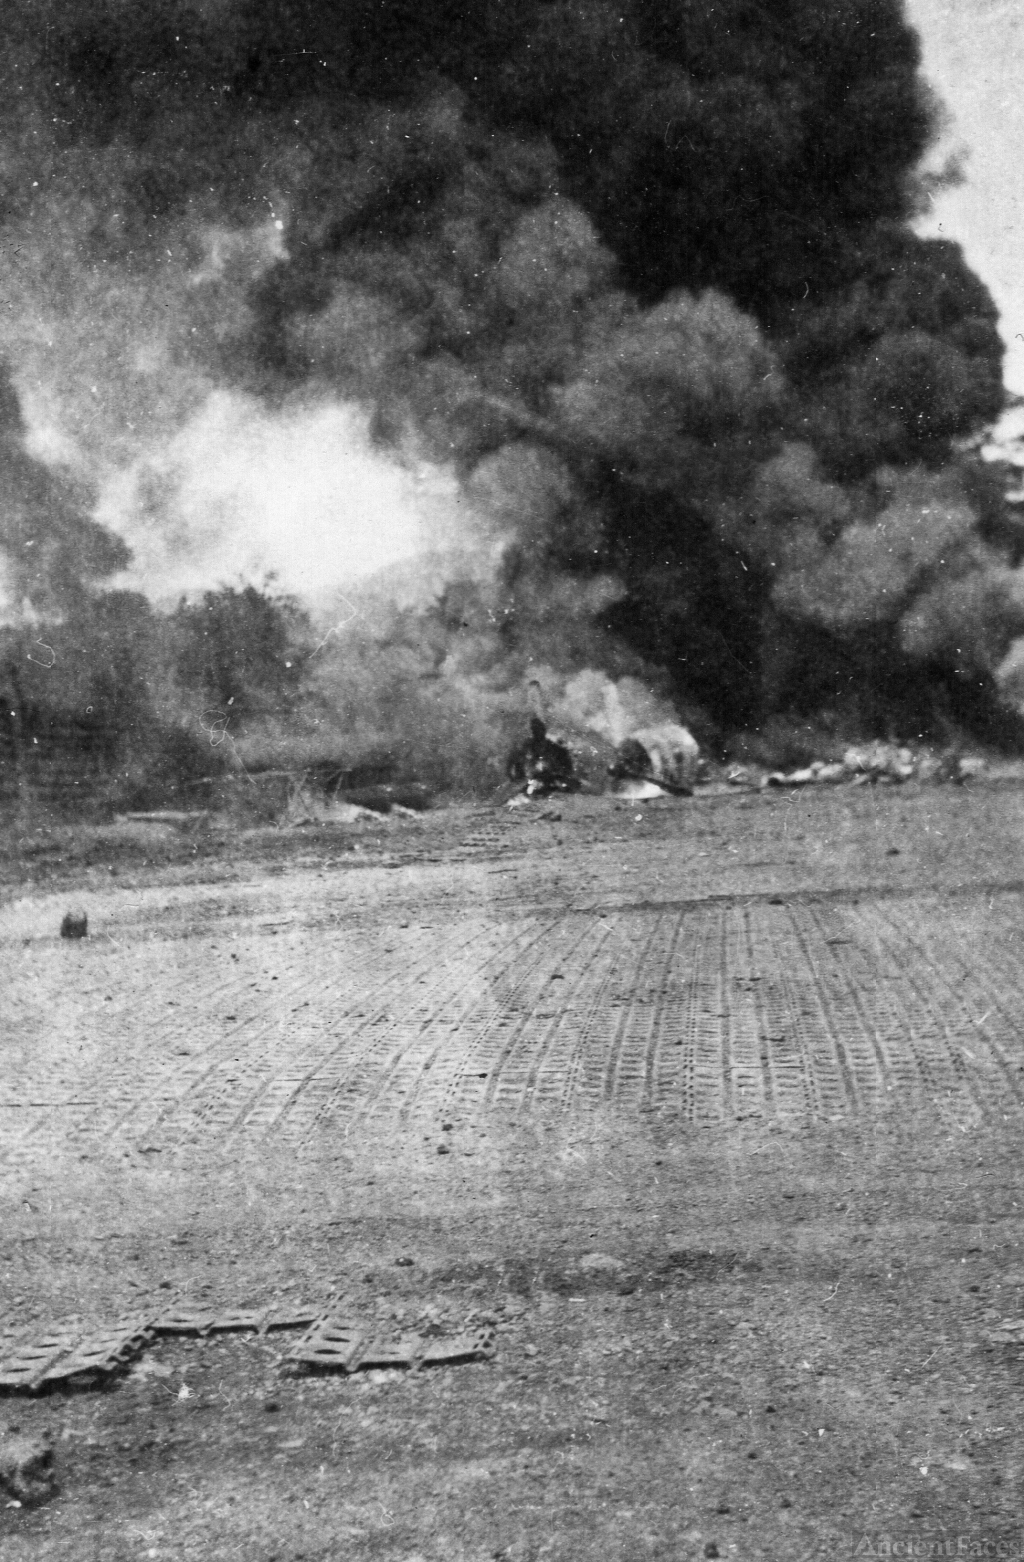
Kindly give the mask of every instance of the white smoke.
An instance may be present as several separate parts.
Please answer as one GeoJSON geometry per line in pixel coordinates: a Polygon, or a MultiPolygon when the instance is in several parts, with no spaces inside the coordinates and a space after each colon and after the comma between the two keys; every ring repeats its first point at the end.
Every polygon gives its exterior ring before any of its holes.
{"type": "Polygon", "coordinates": [[[221,584],[274,582],[277,589],[295,595],[314,612],[327,606],[342,588],[437,547],[463,504],[455,477],[434,465],[386,456],[371,443],[368,414],[355,404],[331,402],[272,411],[260,402],[236,391],[217,390],[181,429],[102,482],[95,518],[124,538],[132,550],[133,563],[121,581],[159,602],[221,584]]]}

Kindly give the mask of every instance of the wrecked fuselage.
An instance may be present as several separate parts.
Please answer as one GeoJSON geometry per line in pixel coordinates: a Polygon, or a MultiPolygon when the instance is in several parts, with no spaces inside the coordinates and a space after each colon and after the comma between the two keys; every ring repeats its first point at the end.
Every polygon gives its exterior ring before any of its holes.
{"type": "Polygon", "coordinates": [[[697,778],[700,756],[699,745],[687,728],[675,723],[664,723],[634,732],[618,746],[614,760],[608,768],[618,790],[628,790],[630,795],[636,795],[635,787],[644,786],[644,796],[667,795],[691,796],[697,778]]]}

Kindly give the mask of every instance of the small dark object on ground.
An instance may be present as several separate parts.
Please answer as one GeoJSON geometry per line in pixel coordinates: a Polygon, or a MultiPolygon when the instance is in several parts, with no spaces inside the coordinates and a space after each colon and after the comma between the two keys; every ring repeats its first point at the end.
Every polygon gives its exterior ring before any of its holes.
{"type": "Polygon", "coordinates": [[[70,911],[63,917],[60,928],[60,936],[65,939],[81,939],[87,937],[88,929],[87,916],[84,912],[70,911]]]}
{"type": "Polygon", "coordinates": [[[46,1433],[39,1436],[15,1435],[0,1439],[0,1489],[10,1493],[15,1500],[25,1505],[34,1505],[44,1502],[54,1495],[57,1489],[53,1463],[53,1450],[50,1435],[46,1433]]]}

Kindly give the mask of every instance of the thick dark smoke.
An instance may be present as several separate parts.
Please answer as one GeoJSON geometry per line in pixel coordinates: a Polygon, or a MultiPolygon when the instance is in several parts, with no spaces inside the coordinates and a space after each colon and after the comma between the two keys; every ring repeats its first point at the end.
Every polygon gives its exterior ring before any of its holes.
{"type": "Polygon", "coordinates": [[[200,459],[212,415],[294,421],[339,406],[364,408],[377,449],[445,473],[452,486],[435,563],[358,602],[353,626],[325,646],[309,676],[344,728],[386,741],[387,706],[492,737],[530,671],[546,678],[563,714],[601,728],[582,668],[646,682],[711,731],[759,723],[774,711],[846,711],[853,722],[919,730],[990,709],[997,670],[1024,627],[1018,556],[994,494],[959,442],[1000,412],[1002,351],[993,303],[954,245],[917,239],[910,230],[937,111],[919,74],[919,45],[896,0],[627,0],[627,4],[426,0],[231,0],[142,6],[123,0],[26,0],[10,7],[2,96],[2,190],[10,309],[2,338],[41,453],[107,483],[121,469],[134,511],[173,539],[185,466],[200,459]]]}

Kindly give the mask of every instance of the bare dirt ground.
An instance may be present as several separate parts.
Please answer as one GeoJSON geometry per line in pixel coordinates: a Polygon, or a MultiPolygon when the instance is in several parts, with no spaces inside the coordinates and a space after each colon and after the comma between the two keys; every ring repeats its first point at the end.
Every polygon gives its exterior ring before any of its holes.
{"type": "Polygon", "coordinates": [[[881,1554],[883,1542],[943,1543],[949,1556],[1024,1554],[1022,1408],[1024,1309],[1020,1157],[1024,1096],[1024,982],[1020,979],[1024,788],[981,784],[965,788],[863,788],[628,804],[581,796],[513,813],[479,806],[354,827],[189,836],[166,825],[23,833],[0,850],[0,1336],[27,1339],[62,1321],[156,1315],[172,1300],[221,1308],[325,1303],[399,1333],[494,1319],[498,1352],[490,1363],[305,1379],[283,1371],[286,1336],[162,1340],[107,1391],[0,1399],[0,1433],[53,1431],[61,1493],[40,1509],[0,1506],[3,1559],[482,1562],[486,1559],[774,1558],[881,1554]],[[71,907],[87,910],[91,937],[77,944],[56,936],[71,907]]]}

